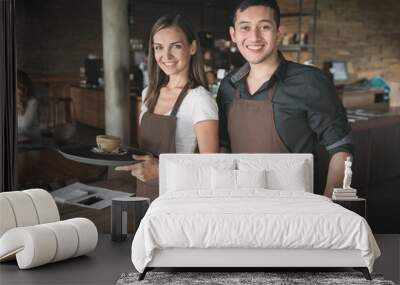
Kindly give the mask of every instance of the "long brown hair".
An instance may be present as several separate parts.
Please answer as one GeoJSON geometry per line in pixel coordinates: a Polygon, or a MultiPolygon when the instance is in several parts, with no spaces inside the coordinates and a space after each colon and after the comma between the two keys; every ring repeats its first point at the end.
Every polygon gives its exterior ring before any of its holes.
{"type": "Polygon", "coordinates": [[[191,89],[200,86],[202,86],[208,90],[208,87],[203,65],[202,55],[200,47],[200,43],[197,34],[188,20],[184,18],[179,14],[173,14],[171,15],[165,15],[158,19],[153,26],[150,34],[148,52],[148,72],[149,82],[147,96],[144,103],[147,105],[149,111],[153,113],[161,88],[167,84],[169,80],[168,76],[160,69],[155,59],[153,45],[153,37],[160,30],[171,27],[177,27],[184,33],[189,45],[195,40],[197,47],[195,54],[191,56],[189,67],[189,80],[191,89]]]}

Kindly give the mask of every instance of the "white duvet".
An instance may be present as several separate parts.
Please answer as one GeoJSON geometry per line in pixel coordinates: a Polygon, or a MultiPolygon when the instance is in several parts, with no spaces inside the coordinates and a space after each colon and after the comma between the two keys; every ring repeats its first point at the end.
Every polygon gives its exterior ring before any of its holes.
{"type": "Polygon", "coordinates": [[[370,227],[362,217],[332,202],[326,197],[305,192],[279,191],[249,189],[231,192],[220,192],[218,197],[195,191],[173,192],[165,194],[155,200],[141,222],[132,244],[132,261],[136,269],[141,273],[152,258],[155,249],[175,248],[256,248],[327,249],[359,249],[366,265],[371,272],[375,258],[380,257],[380,251],[372,234],[370,227]]]}

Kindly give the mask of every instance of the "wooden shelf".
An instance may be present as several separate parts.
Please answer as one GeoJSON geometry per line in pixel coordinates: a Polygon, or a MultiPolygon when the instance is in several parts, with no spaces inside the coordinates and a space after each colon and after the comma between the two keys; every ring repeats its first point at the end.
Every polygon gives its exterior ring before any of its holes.
{"type": "MultiPolygon", "coordinates": [[[[318,0],[313,0],[309,1],[312,6],[308,5],[304,7],[304,0],[292,1],[297,2],[298,6],[296,10],[292,9],[289,11],[281,13],[282,23],[287,26],[285,30],[285,35],[291,38],[285,40],[285,43],[292,43],[288,45],[280,45],[279,50],[283,52],[287,52],[290,59],[299,63],[305,60],[314,62],[315,58],[315,50],[314,45],[316,37],[316,22],[318,13],[317,4],[318,0]],[[306,38],[300,42],[305,42],[307,44],[293,43],[293,39],[298,39],[306,35],[307,33],[307,40],[306,38]]],[[[301,41],[295,40],[294,42],[299,42],[301,41]]]]}

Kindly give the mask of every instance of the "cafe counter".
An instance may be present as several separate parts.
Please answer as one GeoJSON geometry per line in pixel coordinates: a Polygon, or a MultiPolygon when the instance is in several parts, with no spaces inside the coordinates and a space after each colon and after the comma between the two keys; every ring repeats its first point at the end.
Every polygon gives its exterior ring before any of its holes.
{"type": "MultiPolygon", "coordinates": [[[[353,172],[352,187],[358,189],[358,196],[367,199],[367,219],[374,233],[400,234],[400,107],[389,107],[387,103],[380,103],[358,109],[347,109],[348,118],[351,124],[355,151],[353,164],[352,168],[353,172]]],[[[321,190],[325,184],[329,160],[327,153],[321,148],[318,156],[320,157],[321,173],[315,177],[315,188],[321,190]]]]}

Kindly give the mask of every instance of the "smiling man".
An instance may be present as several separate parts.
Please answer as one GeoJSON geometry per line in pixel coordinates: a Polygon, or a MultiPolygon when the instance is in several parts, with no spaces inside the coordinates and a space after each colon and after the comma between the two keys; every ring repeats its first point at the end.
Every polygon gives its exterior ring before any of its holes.
{"type": "Polygon", "coordinates": [[[322,144],[330,154],[330,162],[324,194],[330,198],[334,187],[340,187],[344,177],[344,160],[353,153],[353,146],[350,135],[351,129],[347,121],[344,109],[335,93],[335,88],[332,83],[319,69],[292,62],[286,60],[278,50],[278,45],[281,34],[279,30],[280,18],[280,10],[275,0],[245,0],[238,5],[234,12],[233,24],[230,28],[230,36],[247,62],[244,66],[228,74],[221,83],[218,93],[220,144],[222,151],[237,153],[310,153],[316,154],[318,143],[322,144]]]}

